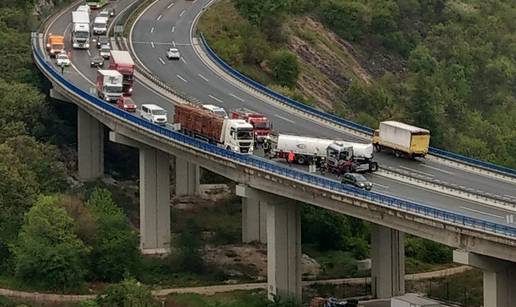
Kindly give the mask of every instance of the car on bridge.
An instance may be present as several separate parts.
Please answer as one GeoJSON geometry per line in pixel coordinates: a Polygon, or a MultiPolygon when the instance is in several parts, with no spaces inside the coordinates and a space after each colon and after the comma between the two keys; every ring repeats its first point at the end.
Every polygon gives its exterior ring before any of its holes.
{"type": "Polygon", "coordinates": [[[169,48],[166,53],[167,58],[170,60],[174,59],[179,60],[181,56],[179,50],[176,48],[169,48]]]}
{"type": "Polygon", "coordinates": [[[97,39],[96,43],[97,49],[99,49],[104,45],[110,46],[110,42],[108,37],[104,35],[100,36],[98,36],[97,39]]]}
{"type": "Polygon", "coordinates": [[[116,103],[119,108],[132,113],[136,112],[137,106],[131,98],[126,96],[122,96],[118,98],[117,103],[116,103]]]}
{"type": "Polygon", "coordinates": [[[364,189],[369,191],[372,187],[372,183],[367,180],[363,175],[354,173],[347,173],[345,174],[344,174],[341,180],[341,183],[353,185],[359,188],[364,189]]]}
{"type": "Polygon", "coordinates": [[[152,104],[142,104],[141,107],[140,112],[140,116],[144,119],[156,124],[165,126],[167,123],[167,111],[162,108],[156,105],[152,104]]]}
{"type": "Polygon", "coordinates": [[[71,62],[66,52],[60,52],[56,57],[56,61],[58,66],[68,66],[72,63],[71,62]]]}
{"type": "Polygon", "coordinates": [[[98,56],[95,56],[91,59],[90,64],[91,67],[101,67],[101,69],[104,65],[104,58],[101,58],[103,57],[96,55],[98,56]]]}

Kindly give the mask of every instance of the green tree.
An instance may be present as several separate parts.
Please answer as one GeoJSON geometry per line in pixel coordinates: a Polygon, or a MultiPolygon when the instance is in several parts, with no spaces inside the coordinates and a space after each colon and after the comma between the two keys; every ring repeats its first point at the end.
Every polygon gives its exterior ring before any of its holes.
{"type": "Polygon", "coordinates": [[[268,19],[275,19],[283,14],[288,10],[289,6],[289,0],[263,0],[259,1],[251,0],[233,0],[235,6],[241,15],[248,19],[251,23],[259,27],[263,28],[264,22],[268,19]]]}
{"type": "Polygon", "coordinates": [[[175,249],[170,258],[171,266],[174,271],[201,273],[204,271],[205,265],[201,253],[202,242],[201,239],[200,229],[194,220],[191,219],[186,223],[187,227],[179,235],[175,244],[175,249]]]}
{"type": "Polygon", "coordinates": [[[97,296],[96,303],[102,307],[148,307],[157,306],[157,303],[153,297],[151,291],[146,287],[142,285],[134,279],[130,278],[126,278],[121,282],[107,287],[105,291],[97,296]]]}
{"type": "Polygon", "coordinates": [[[91,255],[92,270],[97,279],[109,281],[120,281],[126,273],[134,273],[139,265],[141,258],[139,250],[139,239],[137,234],[129,223],[128,219],[119,207],[115,204],[109,191],[105,189],[95,189],[88,201],[87,205],[93,214],[96,226],[96,237],[93,243],[91,255]]]}
{"type": "Polygon", "coordinates": [[[286,50],[280,50],[273,53],[271,57],[270,63],[273,73],[275,79],[279,85],[285,86],[292,87],[296,84],[300,71],[298,60],[296,55],[286,50]]]}
{"type": "Polygon", "coordinates": [[[58,197],[48,197],[41,197],[28,213],[24,224],[18,237],[18,241],[13,247],[16,266],[16,276],[26,282],[37,283],[53,289],[69,289],[81,284],[86,273],[84,258],[88,256],[89,250],[76,236],[73,232],[73,220],[69,217],[64,209],[60,206],[58,197]]]}
{"type": "Polygon", "coordinates": [[[330,29],[343,38],[354,41],[359,40],[364,32],[369,28],[370,22],[370,16],[369,7],[361,1],[353,0],[348,1],[338,0],[330,0],[321,2],[320,15],[322,20],[330,29]]]}

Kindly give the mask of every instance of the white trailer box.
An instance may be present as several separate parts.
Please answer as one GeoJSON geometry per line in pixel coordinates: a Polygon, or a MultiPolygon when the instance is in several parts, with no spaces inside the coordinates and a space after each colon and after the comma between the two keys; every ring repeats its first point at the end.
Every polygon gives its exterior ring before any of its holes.
{"type": "Polygon", "coordinates": [[[440,307],[443,306],[439,303],[433,300],[418,296],[414,294],[407,294],[405,295],[391,298],[391,307],[440,307]]]}
{"type": "Polygon", "coordinates": [[[88,13],[88,16],[91,12],[91,10],[89,6],[87,5],[81,5],[77,7],[76,11],[82,11],[88,13]]]}
{"type": "Polygon", "coordinates": [[[356,158],[372,159],[374,150],[372,143],[367,144],[339,141],[334,142],[338,145],[345,147],[352,147],[353,149],[353,156],[356,158]]]}
{"type": "Polygon", "coordinates": [[[409,150],[411,146],[411,142],[412,134],[416,134],[423,133],[429,134],[430,132],[428,130],[410,125],[404,123],[393,121],[384,121],[380,123],[379,131],[379,135],[383,142],[387,142],[406,149],[409,150]]]}
{"type": "Polygon", "coordinates": [[[315,138],[298,136],[282,134],[278,135],[276,151],[289,152],[292,150],[295,154],[300,155],[312,156],[316,154],[319,156],[323,156],[326,154],[326,150],[329,145],[335,142],[335,140],[315,138]]]}
{"type": "Polygon", "coordinates": [[[89,15],[87,12],[83,11],[73,11],[72,14],[72,23],[80,23],[89,24],[90,22],[89,15]]]}

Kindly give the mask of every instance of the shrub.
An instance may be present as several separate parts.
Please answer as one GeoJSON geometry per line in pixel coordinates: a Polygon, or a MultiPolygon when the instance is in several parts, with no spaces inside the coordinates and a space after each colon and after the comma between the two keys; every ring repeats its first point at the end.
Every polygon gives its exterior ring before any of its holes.
{"type": "Polygon", "coordinates": [[[280,50],[273,53],[271,57],[270,64],[275,79],[277,83],[283,86],[293,87],[296,84],[300,71],[298,60],[296,55],[292,53],[287,50],[280,50]]]}

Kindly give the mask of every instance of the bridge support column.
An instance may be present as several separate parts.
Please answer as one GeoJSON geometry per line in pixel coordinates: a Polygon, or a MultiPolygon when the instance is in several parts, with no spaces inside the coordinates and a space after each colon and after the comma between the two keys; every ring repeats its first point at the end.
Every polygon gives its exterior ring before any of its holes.
{"type": "Polygon", "coordinates": [[[371,224],[371,275],[372,295],[376,298],[389,298],[395,296],[405,294],[405,266],[404,243],[404,233],[399,231],[375,224],[371,224]]]}
{"type": "Polygon", "coordinates": [[[247,243],[255,241],[262,243],[267,243],[266,221],[267,211],[267,204],[259,199],[255,198],[250,198],[242,197],[242,242],[247,243]]]}
{"type": "Polygon", "coordinates": [[[104,172],[104,150],[103,146],[104,136],[103,125],[93,117],[79,107],[77,108],[78,120],[78,173],[81,180],[88,181],[102,177],[104,172]]]}
{"type": "Polygon", "coordinates": [[[268,293],[268,297],[271,301],[275,296],[286,298],[293,298],[298,301],[301,301],[302,288],[301,279],[302,272],[301,263],[301,231],[300,206],[293,201],[282,198],[273,198],[267,201],[267,237],[268,293]]]}
{"type": "Polygon", "coordinates": [[[175,156],[176,194],[177,196],[188,195],[195,195],[199,194],[200,178],[200,169],[198,165],[191,162],[185,159],[175,156]]]}
{"type": "Polygon", "coordinates": [[[514,306],[516,299],[516,263],[511,262],[460,250],[453,250],[453,261],[459,263],[475,267],[483,271],[483,296],[484,298],[483,307],[507,307],[514,306]]]}
{"type": "Polygon", "coordinates": [[[110,132],[109,137],[111,141],[133,147],[139,148],[139,162],[140,184],[139,190],[140,206],[140,248],[143,254],[166,254],[170,252],[170,155],[164,152],[145,145],[114,132],[110,132]]]}

